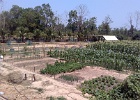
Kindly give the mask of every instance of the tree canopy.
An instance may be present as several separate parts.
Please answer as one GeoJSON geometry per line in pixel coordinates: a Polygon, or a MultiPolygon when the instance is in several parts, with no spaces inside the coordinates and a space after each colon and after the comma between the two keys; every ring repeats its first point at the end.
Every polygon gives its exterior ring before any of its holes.
{"type": "Polygon", "coordinates": [[[20,7],[17,5],[13,5],[11,9],[8,11],[2,11],[0,14],[0,28],[1,42],[5,42],[9,40],[10,39],[14,39],[19,42],[24,42],[27,40],[40,41],[47,41],[56,40],[60,41],[66,37],[74,37],[72,38],[77,37],[79,41],[82,41],[89,40],[89,37],[96,34],[97,35],[115,35],[120,39],[134,39],[132,40],[139,39],[140,30],[136,29],[138,25],[138,20],[139,22],[138,16],[138,12],[136,18],[137,18],[136,27],[132,24],[132,18],[130,21],[130,25],[131,25],[130,29],[122,28],[116,28],[112,29],[110,25],[113,22],[110,16],[106,16],[104,20],[100,25],[97,25],[97,20],[98,18],[94,16],[90,18],[86,18],[86,13],[87,15],[88,11],[85,5],[80,5],[77,10],[70,10],[68,14],[68,17],[67,24],[64,24],[51,8],[50,4],[42,4],[41,6],[37,6],[33,8],[24,8],[20,7]]]}

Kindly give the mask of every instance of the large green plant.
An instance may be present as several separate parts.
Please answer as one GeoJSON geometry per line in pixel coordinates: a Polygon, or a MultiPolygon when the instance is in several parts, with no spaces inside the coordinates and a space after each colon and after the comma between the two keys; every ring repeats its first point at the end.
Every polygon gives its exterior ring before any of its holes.
{"type": "Polygon", "coordinates": [[[113,90],[109,92],[109,98],[112,100],[140,100],[140,73],[136,73],[130,76],[125,80],[124,81],[123,83],[114,88],[113,89],[113,90]]]}

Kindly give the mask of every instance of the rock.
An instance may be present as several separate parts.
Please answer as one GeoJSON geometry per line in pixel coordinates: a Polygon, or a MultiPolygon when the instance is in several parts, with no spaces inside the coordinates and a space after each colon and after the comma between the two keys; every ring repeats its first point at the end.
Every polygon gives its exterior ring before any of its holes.
{"type": "Polygon", "coordinates": [[[88,98],[92,96],[87,93],[83,95],[88,98]]]}
{"type": "Polygon", "coordinates": [[[0,92],[0,95],[3,95],[4,93],[5,92],[0,92]]]}

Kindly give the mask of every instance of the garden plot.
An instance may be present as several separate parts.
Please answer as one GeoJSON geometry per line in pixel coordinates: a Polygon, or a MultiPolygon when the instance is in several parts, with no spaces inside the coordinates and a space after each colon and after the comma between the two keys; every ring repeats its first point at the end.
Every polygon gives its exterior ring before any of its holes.
{"type": "MultiPolygon", "coordinates": [[[[91,45],[84,47],[85,45],[78,44],[78,45],[70,43],[66,44],[66,43],[63,44],[59,43],[57,44],[49,44],[47,45],[49,49],[46,56],[44,58],[43,53],[39,54],[43,57],[32,57],[28,56],[28,55],[20,59],[11,58],[8,61],[18,68],[22,70],[27,70],[34,73],[38,74],[40,72],[46,75],[42,75],[43,79],[45,77],[56,81],[62,84],[71,84],[72,88],[77,88],[77,85],[79,85],[83,82],[87,80],[91,80],[91,79],[99,77],[102,75],[107,76],[111,76],[119,80],[124,80],[128,75],[129,77],[130,73],[122,73],[122,72],[131,70],[136,72],[139,68],[139,64],[139,60],[137,60],[137,52],[131,52],[132,50],[134,51],[138,51],[139,49],[139,45],[135,44],[137,48],[134,49],[128,46],[129,49],[125,49],[122,45],[118,44],[117,43],[114,47],[114,44],[103,43],[95,45],[91,45]],[[128,61],[129,63],[129,67],[126,67],[127,63],[128,61]],[[58,59],[64,59],[62,60],[66,62],[63,62],[58,59]],[[64,50],[59,50],[61,48],[64,50]],[[101,67],[96,67],[98,66],[103,66],[101,67]],[[131,58],[132,59],[127,59],[127,58],[131,58]],[[136,67],[134,66],[132,65],[136,65],[136,67]],[[131,61],[134,60],[135,62],[131,61]],[[122,52],[122,53],[119,52],[123,51],[122,52]],[[134,54],[134,55],[131,54],[135,53],[134,54]],[[45,65],[48,64],[47,66],[45,65]],[[104,67],[106,68],[101,68],[104,67]],[[113,71],[116,70],[118,71],[113,71]]],[[[56,86],[50,86],[51,89],[56,91],[52,91],[48,90],[47,94],[52,94],[56,96],[57,92],[56,86]]],[[[40,81],[36,82],[32,85],[36,86],[39,84],[41,84],[40,81]]],[[[37,45],[39,46],[36,46],[37,49],[41,49],[42,45],[37,45]]],[[[63,92],[63,89],[62,91],[59,92],[63,92]]],[[[27,53],[26,51],[25,54],[27,53]]]]}
{"type": "Polygon", "coordinates": [[[26,70],[34,71],[38,73],[39,73],[40,70],[44,68],[45,68],[47,63],[50,64],[54,64],[57,59],[48,57],[40,59],[39,59],[25,60],[12,63],[14,64],[14,66],[21,68],[28,69],[26,70]]]}
{"type": "Polygon", "coordinates": [[[125,73],[114,71],[116,70],[108,70],[104,68],[95,66],[93,67],[88,66],[82,69],[78,70],[77,70],[73,72],[65,73],[56,75],[55,78],[59,80],[60,81],[67,82],[65,83],[76,85],[80,85],[82,82],[93,79],[94,78],[96,78],[102,76],[102,75],[107,76],[115,77],[117,80],[122,81],[127,78],[130,74],[130,73],[123,72],[125,73]],[[64,75],[67,76],[71,76],[69,77],[73,76],[73,78],[69,79],[71,78],[67,79],[69,78],[59,78],[64,75]],[[77,80],[74,80],[75,79],[77,80]]]}
{"type": "Polygon", "coordinates": [[[57,60],[59,59],[57,59],[48,57],[47,52],[51,50],[64,50],[64,48],[69,48],[73,47],[77,48],[78,47],[82,47],[88,44],[89,43],[76,42],[78,43],[71,42],[65,43],[67,42],[62,42],[58,43],[54,42],[50,43],[51,42],[47,42],[45,43],[35,43],[31,45],[27,45],[22,43],[21,45],[19,44],[11,44],[9,47],[5,44],[3,44],[3,48],[5,49],[6,54],[4,58],[4,61],[12,64],[18,67],[27,69],[28,70],[34,71],[34,69],[38,72],[45,67],[46,67],[47,62],[48,64],[52,64],[57,60]]]}
{"type": "Polygon", "coordinates": [[[16,45],[16,43],[9,45],[5,44],[1,44],[1,49],[3,50],[4,54],[4,60],[8,62],[14,62],[18,60],[18,61],[25,60],[35,59],[39,59],[43,57],[46,57],[47,56],[47,52],[51,49],[52,50],[63,50],[64,48],[79,47],[83,47],[89,43],[81,42],[76,42],[78,43],[72,42],[63,42],[57,43],[59,42],[55,43],[57,42],[48,42],[42,43],[42,42],[40,43],[33,43],[32,45],[28,45],[24,43],[17,43],[16,45]]]}

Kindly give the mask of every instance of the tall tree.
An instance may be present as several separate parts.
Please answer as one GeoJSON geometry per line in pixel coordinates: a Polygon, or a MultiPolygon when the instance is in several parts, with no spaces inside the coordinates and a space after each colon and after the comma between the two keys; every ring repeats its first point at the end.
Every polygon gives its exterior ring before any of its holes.
{"type": "Polygon", "coordinates": [[[132,16],[129,17],[129,21],[130,27],[128,33],[129,36],[133,36],[135,28],[134,29],[133,18],[132,16]]]}
{"type": "Polygon", "coordinates": [[[46,27],[50,27],[54,25],[54,14],[52,10],[50,5],[48,4],[42,4],[42,8],[43,12],[44,23],[46,27]]]}
{"type": "Polygon", "coordinates": [[[134,16],[135,22],[135,29],[136,29],[140,28],[139,26],[140,24],[140,11],[136,11],[134,16]]]}
{"type": "Polygon", "coordinates": [[[97,21],[96,17],[94,17],[90,18],[90,19],[83,22],[83,25],[84,29],[83,27],[84,32],[82,33],[84,33],[84,37],[87,37],[87,41],[88,39],[88,37],[92,35],[96,33],[97,29],[96,24],[96,19],[97,21]]]}
{"type": "Polygon", "coordinates": [[[98,28],[99,30],[99,34],[107,34],[107,36],[110,32],[111,31],[110,24],[113,22],[109,16],[106,16],[104,21],[102,23],[98,28]]]}
{"type": "Polygon", "coordinates": [[[54,28],[56,24],[56,17],[55,17],[50,5],[48,4],[42,4],[42,10],[43,12],[42,17],[43,15],[42,20],[43,18],[42,22],[44,23],[45,29],[46,30],[47,30],[47,35],[50,39],[51,41],[52,37],[53,35],[54,37],[54,33],[53,33],[55,29],[54,28]],[[46,29],[46,28],[47,28],[48,29],[46,29]]]}
{"type": "Polygon", "coordinates": [[[10,37],[10,13],[7,11],[3,11],[0,15],[0,34],[2,38],[2,42],[6,41],[4,40],[10,37]]]}
{"type": "Polygon", "coordinates": [[[87,13],[88,15],[88,10],[86,5],[81,4],[81,5],[78,6],[77,10],[78,16],[78,20],[77,25],[78,31],[81,35],[83,32],[83,27],[84,29],[83,24],[83,23],[86,19],[87,13]]]}
{"type": "Polygon", "coordinates": [[[14,32],[19,25],[20,20],[18,19],[20,18],[22,14],[22,10],[24,10],[22,8],[16,5],[15,6],[14,4],[10,10],[11,18],[11,22],[10,29],[12,33],[14,32]]]}
{"type": "Polygon", "coordinates": [[[74,33],[76,31],[77,27],[77,23],[78,19],[77,12],[76,10],[71,10],[69,13],[68,25],[67,26],[70,30],[71,28],[72,33],[74,33]]]}

